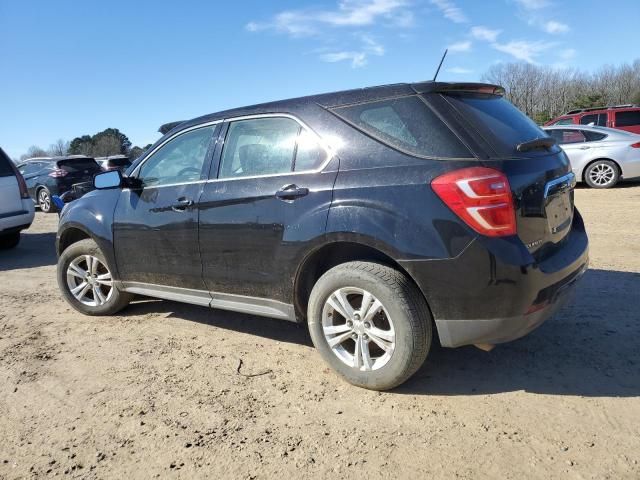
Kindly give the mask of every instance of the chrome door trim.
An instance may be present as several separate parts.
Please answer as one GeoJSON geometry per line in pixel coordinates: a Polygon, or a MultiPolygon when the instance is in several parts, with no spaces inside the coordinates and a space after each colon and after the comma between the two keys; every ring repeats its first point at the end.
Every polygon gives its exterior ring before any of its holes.
{"type": "Polygon", "coordinates": [[[126,292],[152,297],[220,309],[297,322],[293,305],[271,299],[225,293],[152,284],[140,282],[120,282],[117,287],[126,292]]]}

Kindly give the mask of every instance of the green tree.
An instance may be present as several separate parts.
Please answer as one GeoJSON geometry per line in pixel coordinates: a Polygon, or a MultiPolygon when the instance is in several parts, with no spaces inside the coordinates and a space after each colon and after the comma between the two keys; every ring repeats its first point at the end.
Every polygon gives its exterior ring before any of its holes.
{"type": "Polygon", "coordinates": [[[599,93],[591,93],[587,94],[583,94],[575,98],[571,104],[570,109],[576,109],[591,108],[595,107],[604,106],[606,102],[603,95],[599,93]]]}
{"type": "Polygon", "coordinates": [[[99,132],[92,136],[84,135],[73,139],[69,145],[69,153],[86,155],[98,157],[122,154],[128,155],[131,148],[131,143],[127,136],[115,128],[108,128],[103,131],[99,132]]]}

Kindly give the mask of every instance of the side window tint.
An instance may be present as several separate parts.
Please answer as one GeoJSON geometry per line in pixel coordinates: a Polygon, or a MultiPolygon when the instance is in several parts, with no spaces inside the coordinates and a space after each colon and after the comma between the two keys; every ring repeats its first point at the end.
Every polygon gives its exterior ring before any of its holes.
{"type": "Polygon", "coordinates": [[[585,135],[586,139],[586,141],[590,142],[603,140],[607,135],[602,133],[598,133],[589,131],[588,131],[581,132],[585,135]]]}
{"type": "Polygon", "coordinates": [[[205,159],[215,126],[210,126],[187,132],[176,137],[164,145],[142,164],[138,177],[148,186],[153,186],[196,181],[201,179],[205,159]]]}
{"type": "Polygon", "coordinates": [[[221,161],[219,178],[231,178],[284,173],[292,171],[296,141],[300,128],[297,122],[289,118],[278,117],[234,121],[230,123],[223,150],[221,161]]]}
{"type": "Polygon", "coordinates": [[[381,142],[411,154],[421,156],[441,158],[472,158],[471,154],[467,149],[431,109],[426,103],[416,96],[409,96],[336,108],[332,110],[342,118],[360,128],[381,142]]]}
{"type": "Polygon", "coordinates": [[[553,125],[570,125],[574,123],[572,118],[563,118],[565,119],[561,119],[553,123],[553,125]]]}
{"type": "Polygon", "coordinates": [[[615,115],[615,123],[616,127],[640,125],[640,110],[636,111],[632,111],[616,112],[615,115]]]}
{"type": "Polygon", "coordinates": [[[314,136],[304,129],[301,129],[297,142],[297,150],[294,171],[305,171],[314,170],[320,167],[326,159],[327,155],[325,151],[321,147],[314,136]]]}
{"type": "Polygon", "coordinates": [[[585,115],[580,118],[580,124],[583,125],[597,125],[598,118],[598,114],[588,114],[590,115],[585,115]]]}
{"type": "Polygon", "coordinates": [[[563,136],[561,143],[563,144],[580,143],[585,142],[586,138],[582,132],[578,130],[562,130],[563,136]]]}

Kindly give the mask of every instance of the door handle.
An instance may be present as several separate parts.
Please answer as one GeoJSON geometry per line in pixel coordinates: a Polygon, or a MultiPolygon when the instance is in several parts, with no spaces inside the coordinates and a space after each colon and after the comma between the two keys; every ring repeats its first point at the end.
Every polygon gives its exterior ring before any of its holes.
{"type": "Polygon", "coordinates": [[[179,212],[185,211],[188,208],[194,205],[194,204],[193,200],[185,198],[186,197],[182,197],[178,199],[176,203],[171,206],[172,210],[179,212]]]}
{"type": "Polygon", "coordinates": [[[299,187],[293,183],[288,185],[284,186],[276,192],[275,196],[279,199],[286,201],[291,201],[301,197],[306,196],[309,192],[309,188],[299,187]]]}

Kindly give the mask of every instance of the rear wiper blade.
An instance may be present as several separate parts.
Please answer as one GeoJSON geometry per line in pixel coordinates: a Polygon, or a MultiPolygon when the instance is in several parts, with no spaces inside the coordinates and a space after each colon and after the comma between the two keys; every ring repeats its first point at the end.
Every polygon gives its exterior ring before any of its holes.
{"type": "Polygon", "coordinates": [[[551,137],[541,137],[532,140],[521,143],[516,146],[516,150],[519,152],[524,152],[536,149],[549,149],[556,144],[556,140],[551,137]]]}

